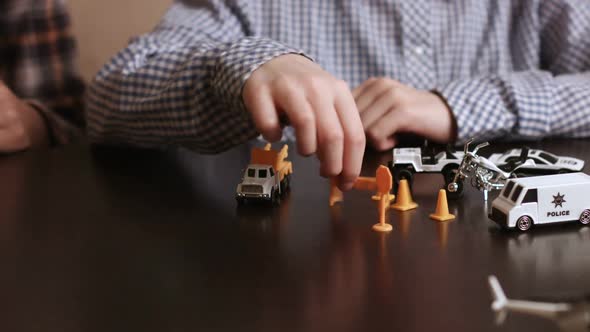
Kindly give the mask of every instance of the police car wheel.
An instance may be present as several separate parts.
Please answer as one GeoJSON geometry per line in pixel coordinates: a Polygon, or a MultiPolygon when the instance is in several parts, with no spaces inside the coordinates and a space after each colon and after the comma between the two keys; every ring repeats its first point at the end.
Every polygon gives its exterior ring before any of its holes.
{"type": "Polygon", "coordinates": [[[587,209],[583,211],[580,216],[579,221],[581,224],[586,225],[590,224],[590,209],[587,209]]]}
{"type": "Polygon", "coordinates": [[[533,223],[533,221],[531,217],[527,216],[520,216],[517,221],[516,226],[519,230],[524,232],[530,229],[533,223]]]}

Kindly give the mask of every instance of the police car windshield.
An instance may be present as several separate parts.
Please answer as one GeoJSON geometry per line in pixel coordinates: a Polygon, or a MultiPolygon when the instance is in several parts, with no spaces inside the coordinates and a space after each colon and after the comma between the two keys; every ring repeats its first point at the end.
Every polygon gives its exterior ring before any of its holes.
{"type": "Polygon", "coordinates": [[[550,163],[553,164],[557,163],[558,159],[554,156],[550,154],[544,152],[540,152],[538,156],[546,160],[550,163]]]}
{"type": "Polygon", "coordinates": [[[518,185],[511,196],[511,199],[514,203],[518,199],[522,191],[523,187],[520,185],[518,185]]]}
{"type": "Polygon", "coordinates": [[[509,181],[506,186],[504,190],[502,196],[508,198],[510,193],[512,190],[514,186],[514,182],[513,181],[509,181]]]}

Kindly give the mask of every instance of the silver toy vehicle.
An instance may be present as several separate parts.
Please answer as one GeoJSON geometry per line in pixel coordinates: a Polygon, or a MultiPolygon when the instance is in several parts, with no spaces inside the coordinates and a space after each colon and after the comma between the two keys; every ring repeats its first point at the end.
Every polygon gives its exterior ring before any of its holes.
{"type": "Polygon", "coordinates": [[[292,163],[286,159],[288,155],[288,146],[285,144],[281,150],[272,150],[269,143],[263,149],[259,148],[252,148],[251,154],[250,164],[243,174],[242,181],[237,185],[235,197],[239,205],[249,201],[268,201],[274,204],[279,204],[281,200],[281,196],[286,193],[290,186],[290,180],[292,172],[292,163]]]}
{"type": "Polygon", "coordinates": [[[488,200],[488,192],[492,190],[498,190],[502,189],[509,178],[514,177],[514,172],[521,167],[528,167],[534,165],[533,159],[528,159],[515,168],[509,171],[502,170],[498,166],[488,159],[477,154],[480,149],[489,145],[488,142],[481,143],[474,148],[473,151],[469,151],[469,145],[473,142],[473,138],[464,145],[464,154],[462,162],[457,170],[453,180],[447,186],[447,191],[455,197],[461,196],[464,189],[464,179],[471,177],[471,185],[484,193],[484,200],[488,200]]]}
{"type": "Polygon", "coordinates": [[[492,154],[488,159],[505,171],[514,168],[524,161],[524,156],[535,161],[535,164],[527,167],[520,167],[517,176],[519,177],[539,175],[545,175],[562,173],[579,172],[583,170],[585,162],[579,159],[565,156],[557,156],[545,151],[536,149],[512,149],[505,152],[492,154]]]}
{"type": "Polygon", "coordinates": [[[279,179],[278,174],[275,174],[273,167],[269,165],[250,164],[244,173],[242,182],[238,186],[236,190],[236,198],[240,204],[247,199],[263,200],[271,202],[276,205],[282,193],[281,188],[281,182],[279,179]]]}

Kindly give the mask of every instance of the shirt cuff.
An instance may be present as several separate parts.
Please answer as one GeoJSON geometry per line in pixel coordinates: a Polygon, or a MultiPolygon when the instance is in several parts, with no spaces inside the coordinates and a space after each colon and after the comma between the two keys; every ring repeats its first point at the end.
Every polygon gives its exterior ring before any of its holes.
{"type": "MultiPolygon", "coordinates": [[[[308,58],[313,61],[311,58],[305,55],[303,51],[289,47],[278,42],[264,38],[249,37],[241,39],[237,42],[232,44],[225,50],[220,55],[215,68],[215,73],[212,80],[212,84],[217,95],[217,100],[225,104],[224,106],[233,113],[235,121],[234,124],[244,126],[241,131],[245,134],[239,136],[248,136],[251,138],[257,136],[254,127],[250,114],[246,110],[242,97],[243,88],[246,82],[253,72],[262,65],[279,56],[287,54],[297,54],[308,58]]],[[[236,137],[236,141],[243,141],[243,137],[236,137]]]]}
{"type": "Polygon", "coordinates": [[[443,96],[450,108],[457,122],[457,139],[456,143],[461,144],[472,138],[479,140],[490,140],[508,134],[516,122],[516,116],[510,113],[504,112],[501,99],[497,93],[493,90],[495,87],[494,83],[487,79],[475,79],[473,80],[464,80],[454,81],[438,88],[434,90],[443,96]]]}
{"type": "Polygon", "coordinates": [[[26,99],[24,101],[38,111],[44,120],[49,138],[50,146],[57,146],[67,144],[80,139],[83,135],[83,131],[65,120],[59,115],[50,110],[46,105],[36,100],[26,99]]]}
{"type": "Polygon", "coordinates": [[[457,143],[461,144],[471,138],[478,140],[504,139],[538,139],[551,133],[550,119],[551,101],[553,97],[550,81],[545,73],[539,72],[522,72],[509,74],[505,76],[489,76],[471,79],[453,81],[434,90],[446,100],[457,122],[457,143]]]}

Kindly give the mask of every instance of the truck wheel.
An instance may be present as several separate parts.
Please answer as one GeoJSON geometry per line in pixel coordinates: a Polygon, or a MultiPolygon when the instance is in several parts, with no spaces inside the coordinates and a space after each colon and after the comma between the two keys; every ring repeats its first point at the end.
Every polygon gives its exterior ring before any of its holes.
{"type": "Polygon", "coordinates": [[[285,175],[285,176],[281,182],[281,193],[283,193],[283,195],[286,191],[290,190],[290,183],[291,175],[285,175]]]}
{"type": "Polygon", "coordinates": [[[241,197],[236,197],[236,200],[237,204],[241,206],[242,204],[243,206],[245,202],[245,198],[241,197]]]}
{"type": "Polygon", "coordinates": [[[271,194],[271,204],[275,206],[276,206],[280,205],[281,199],[280,195],[278,190],[274,190],[271,194]]]}
{"type": "Polygon", "coordinates": [[[531,217],[526,215],[524,216],[519,217],[516,223],[516,226],[520,231],[525,232],[529,230],[532,226],[533,225],[533,221],[531,217]]]}
{"type": "Polygon", "coordinates": [[[397,192],[397,189],[399,185],[400,180],[405,179],[406,179],[411,190],[413,183],[413,178],[414,172],[411,166],[396,166],[398,167],[394,167],[393,175],[394,185],[394,192],[397,192]]]}
{"type": "Polygon", "coordinates": [[[590,224],[590,209],[585,209],[581,214],[579,220],[580,223],[584,225],[586,225],[590,224]]]}

